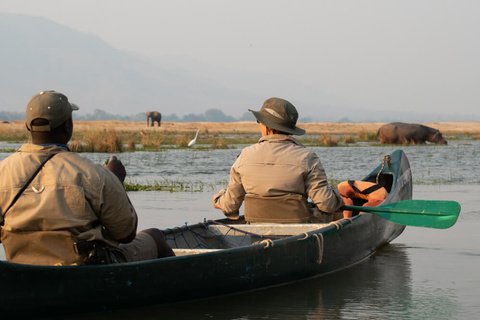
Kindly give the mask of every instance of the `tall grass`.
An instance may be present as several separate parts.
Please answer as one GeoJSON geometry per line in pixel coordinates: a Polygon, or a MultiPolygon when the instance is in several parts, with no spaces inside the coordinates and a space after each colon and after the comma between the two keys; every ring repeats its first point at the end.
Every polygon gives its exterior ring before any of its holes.
{"type": "MultiPolygon", "coordinates": [[[[157,128],[146,128],[143,122],[139,124],[128,122],[120,122],[116,123],[92,121],[93,122],[75,124],[74,134],[69,144],[71,149],[78,152],[103,152],[110,153],[126,151],[156,151],[169,148],[188,148],[188,143],[194,136],[197,128],[201,128],[202,135],[198,137],[203,146],[197,146],[196,150],[209,149],[222,149],[237,145],[249,145],[257,142],[261,135],[256,124],[252,124],[252,129],[240,129],[243,123],[234,126],[221,123],[191,124],[175,123],[157,128]]],[[[376,132],[372,128],[368,128],[352,126],[349,130],[340,129],[335,130],[335,126],[343,128],[341,124],[333,124],[326,128],[322,123],[321,131],[317,130],[304,137],[295,137],[301,142],[309,146],[323,146],[332,147],[343,144],[353,144],[357,142],[367,142],[378,143],[376,132]]],[[[21,143],[30,141],[30,134],[26,129],[23,120],[9,123],[0,123],[0,141],[21,143]]],[[[480,140],[480,133],[473,128],[470,132],[458,130],[443,134],[450,140],[480,140]]]]}
{"type": "Polygon", "coordinates": [[[212,143],[212,148],[215,149],[228,149],[228,146],[225,140],[226,139],[220,138],[216,140],[215,140],[213,144],[212,143]]]}
{"type": "Polygon", "coordinates": [[[87,131],[84,136],[82,140],[78,140],[78,139],[70,141],[69,146],[70,150],[77,152],[94,152],[115,153],[123,151],[123,146],[122,142],[120,138],[117,134],[115,130],[105,130],[101,131],[87,131]]]}
{"type": "Polygon", "coordinates": [[[181,148],[185,148],[188,147],[188,144],[190,140],[186,135],[182,135],[176,138],[175,145],[181,148]]]}
{"type": "Polygon", "coordinates": [[[127,149],[131,151],[135,151],[136,149],[136,145],[135,140],[131,137],[130,137],[127,143],[127,149]]]}
{"type": "Polygon", "coordinates": [[[328,135],[323,135],[318,138],[318,142],[319,141],[321,145],[332,147],[333,146],[337,146],[338,144],[338,138],[332,136],[327,134],[328,135]]]}
{"type": "Polygon", "coordinates": [[[352,144],[356,142],[356,140],[354,136],[350,135],[348,136],[347,136],[343,138],[343,142],[346,144],[352,144]]]}
{"type": "Polygon", "coordinates": [[[4,126],[0,126],[0,141],[13,142],[24,142],[29,140],[30,139],[30,135],[28,131],[27,131],[24,126],[21,131],[13,129],[5,125],[4,126]]]}
{"type": "MultiPolygon", "coordinates": [[[[155,132],[150,132],[140,131],[139,133],[141,137],[141,143],[144,149],[155,149],[159,148],[162,143],[164,142],[164,138],[163,134],[155,132]]],[[[132,140],[132,144],[135,140],[136,139],[132,135],[128,141],[132,140]]]]}
{"type": "Polygon", "coordinates": [[[357,136],[359,140],[364,141],[371,142],[376,141],[378,140],[376,132],[371,132],[363,130],[362,130],[358,132],[357,136]]]}

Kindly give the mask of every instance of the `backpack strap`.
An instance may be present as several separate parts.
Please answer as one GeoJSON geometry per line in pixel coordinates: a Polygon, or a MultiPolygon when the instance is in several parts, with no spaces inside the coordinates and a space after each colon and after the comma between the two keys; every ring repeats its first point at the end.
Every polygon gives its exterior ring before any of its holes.
{"type": "Polygon", "coordinates": [[[21,195],[34,179],[36,176],[41,170],[46,163],[48,161],[54,156],[57,154],[51,154],[45,161],[41,163],[41,164],[36,170],[34,173],[22,188],[16,195],[15,197],[9,206],[6,210],[3,215],[5,216],[5,215],[8,211],[16,202],[21,195]]]}
{"type": "Polygon", "coordinates": [[[382,186],[378,184],[375,184],[364,190],[360,190],[354,185],[355,181],[351,180],[348,180],[348,183],[352,188],[355,192],[362,194],[367,195],[382,188],[382,186]]]}

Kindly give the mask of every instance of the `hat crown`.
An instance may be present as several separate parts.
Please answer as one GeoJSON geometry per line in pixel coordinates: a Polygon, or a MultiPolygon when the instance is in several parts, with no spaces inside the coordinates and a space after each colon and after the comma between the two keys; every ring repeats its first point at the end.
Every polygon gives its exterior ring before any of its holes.
{"type": "Polygon", "coordinates": [[[26,124],[29,130],[34,131],[49,131],[61,125],[71,117],[72,111],[78,110],[78,106],[69,102],[67,97],[63,94],[52,90],[43,91],[34,95],[27,105],[26,114],[26,124]],[[48,121],[49,125],[39,126],[32,126],[32,121],[36,119],[44,119],[48,121]]]}
{"type": "Polygon", "coordinates": [[[260,111],[262,113],[273,121],[277,123],[285,125],[292,128],[295,128],[298,117],[298,113],[295,107],[291,103],[286,100],[278,98],[271,98],[266,100],[262,107],[260,111]]]}
{"type": "Polygon", "coordinates": [[[266,126],[284,133],[290,134],[303,135],[306,131],[296,126],[298,118],[298,112],[294,105],[288,101],[280,98],[273,97],[266,100],[263,105],[260,111],[254,111],[249,109],[259,121],[266,126]]]}

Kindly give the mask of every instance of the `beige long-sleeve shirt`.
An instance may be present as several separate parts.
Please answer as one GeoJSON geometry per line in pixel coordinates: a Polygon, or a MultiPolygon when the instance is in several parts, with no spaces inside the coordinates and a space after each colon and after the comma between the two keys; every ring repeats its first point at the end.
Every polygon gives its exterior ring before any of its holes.
{"type": "Polygon", "coordinates": [[[317,155],[304,147],[301,143],[291,136],[279,134],[263,136],[259,142],[251,146],[244,148],[232,167],[230,173],[230,179],[227,189],[221,191],[215,202],[228,217],[236,217],[246,195],[280,199],[286,195],[301,195],[305,203],[309,197],[315,203],[319,210],[328,213],[333,213],[344,204],[337,187],[328,185],[325,172],[317,155]]]}
{"type": "Polygon", "coordinates": [[[56,145],[42,146],[31,144],[24,144],[19,151],[0,162],[0,225],[3,220],[4,225],[1,230],[1,238],[5,251],[7,260],[11,262],[42,265],[51,265],[59,263],[66,265],[80,262],[82,258],[74,252],[73,243],[79,240],[99,240],[114,248],[118,245],[118,240],[126,237],[136,230],[137,215],[127,196],[122,184],[114,174],[100,165],[56,145]],[[57,153],[46,164],[16,202],[5,215],[5,211],[17,193],[21,189],[44,160],[52,153],[57,153]]]}

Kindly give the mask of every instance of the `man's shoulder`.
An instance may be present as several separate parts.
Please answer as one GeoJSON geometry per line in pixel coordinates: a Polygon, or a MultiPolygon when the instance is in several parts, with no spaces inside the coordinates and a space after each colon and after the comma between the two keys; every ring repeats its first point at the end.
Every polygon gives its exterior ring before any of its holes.
{"type": "Polygon", "coordinates": [[[282,135],[283,136],[276,139],[262,139],[257,143],[244,148],[242,151],[241,156],[249,159],[252,157],[256,158],[261,155],[266,155],[266,156],[279,154],[286,155],[290,157],[298,158],[298,160],[313,157],[317,156],[294,138],[290,136],[282,135]]]}
{"type": "Polygon", "coordinates": [[[90,179],[101,179],[108,175],[109,171],[100,164],[98,164],[80,154],[74,152],[70,152],[60,152],[53,157],[51,161],[55,163],[63,165],[65,170],[69,170],[69,172],[80,172],[84,175],[90,179]]]}
{"type": "Polygon", "coordinates": [[[94,171],[100,172],[104,172],[107,170],[100,164],[98,164],[87,158],[77,153],[71,152],[63,152],[58,154],[61,156],[59,157],[72,162],[72,163],[87,169],[94,171]]]}

